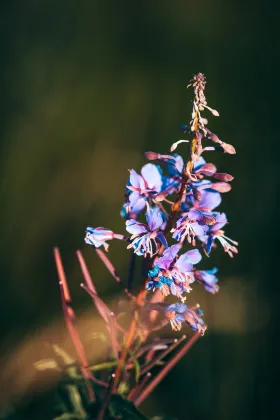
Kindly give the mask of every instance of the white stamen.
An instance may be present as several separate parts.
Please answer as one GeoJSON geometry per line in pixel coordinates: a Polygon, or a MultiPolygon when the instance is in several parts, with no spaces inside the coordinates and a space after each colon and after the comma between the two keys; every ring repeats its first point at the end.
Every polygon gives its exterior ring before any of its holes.
{"type": "Polygon", "coordinates": [[[182,143],[183,142],[189,142],[189,140],[183,140],[183,139],[178,141],[174,143],[173,143],[170,149],[171,153],[172,152],[177,148],[178,144],[182,143]]]}

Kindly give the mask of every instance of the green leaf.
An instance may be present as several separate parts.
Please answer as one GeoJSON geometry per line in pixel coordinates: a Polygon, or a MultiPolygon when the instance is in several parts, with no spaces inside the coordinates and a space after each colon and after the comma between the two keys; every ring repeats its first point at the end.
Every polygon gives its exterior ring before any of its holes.
{"type": "Polygon", "coordinates": [[[42,359],[38,361],[33,364],[35,368],[36,369],[42,371],[42,370],[53,369],[60,370],[58,363],[54,359],[50,358],[45,358],[47,359],[42,359]]]}

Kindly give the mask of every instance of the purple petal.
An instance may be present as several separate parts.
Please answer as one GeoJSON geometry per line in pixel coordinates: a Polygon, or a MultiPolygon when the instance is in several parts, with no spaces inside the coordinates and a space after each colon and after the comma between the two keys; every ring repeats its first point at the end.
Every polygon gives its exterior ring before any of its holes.
{"type": "Polygon", "coordinates": [[[135,192],[137,191],[133,192],[129,195],[129,200],[132,205],[134,205],[141,197],[142,196],[138,193],[140,192],[135,192]]]}
{"type": "Polygon", "coordinates": [[[180,314],[176,314],[176,317],[175,318],[177,322],[181,322],[181,323],[185,322],[185,318],[184,315],[180,314]]]}
{"type": "Polygon", "coordinates": [[[133,168],[130,172],[130,177],[129,179],[132,186],[136,188],[139,188],[140,185],[139,182],[141,178],[142,177],[138,174],[137,173],[133,168]]]}
{"type": "Polygon", "coordinates": [[[194,209],[193,209],[188,212],[188,219],[192,220],[193,221],[198,221],[202,220],[203,216],[203,213],[198,210],[194,209]]]}
{"type": "Polygon", "coordinates": [[[138,234],[147,233],[148,231],[147,226],[144,224],[132,219],[126,221],[126,230],[131,234],[138,234]]]}
{"type": "Polygon", "coordinates": [[[161,190],[162,182],[161,174],[156,165],[149,163],[145,165],[144,165],[141,171],[141,174],[147,184],[148,189],[158,192],[161,190]]]}
{"type": "Polygon", "coordinates": [[[173,245],[165,250],[163,253],[162,257],[159,258],[156,263],[157,266],[163,269],[168,270],[171,263],[172,263],[180,248],[180,245],[176,244],[177,245],[173,245]]]}
{"type": "Polygon", "coordinates": [[[142,196],[137,192],[133,192],[129,195],[130,207],[130,211],[137,214],[144,209],[145,205],[146,205],[146,201],[144,197],[140,197],[142,196]]]}
{"type": "Polygon", "coordinates": [[[198,223],[194,223],[191,225],[194,232],[196,236],[202,236],[207,232],[208,228],[208,227],[204,225],[199,225],[198,223]]]}
{"type": "Polygon", "coordinates": [[[203,258],[197,248],[192,250],[188,251],[184,254],[189,262],[192,264],[197,264],[203,258]]]}
{"type": "Polygon", "coordinates": [[[225,226],[225,225],[227,222],[227,218],[225,213],[215,213],[216,222],[213,226],[211,230],[215,231],[220,229],[225,226]]]}
{"type": "Polygon", "coordinates": [[[192,272],[193,267],[191,263],[189,262],[187,256],[186,258],[186,253],[182,255],[181,255],[177,261],[176,262],[174,266],[175,269],[182,273],[188,273],[192,272]]]}
{"type": "Polygon", "coordinates": [[[179,155],[177,154],[173,154],[173,157],[176,159],[170,159],[167,165],[167,169],[171,176],[172,175],[178,175],[178,173],[180,174],[183,172],[184,162],[183,158],[179,155]]]}
{"type": "Polygon", "coordinates": [[[168,244],[166,239],[162,232],[158,232],[157,237],[162,244],[165,248],[168,248],[168,244]]]}
{"type": "Polygon", "coordinates": [[[169,312],[183,313],[187,311],[187,306],[184,304],[180,303],[176,302],[178,303],[171,304],[166,307],[165,310],[169,312]]]}
{"type": "Polygon", "coordinates": [[[217,207],[218,207],[221,202],[221,195],[219,192],[209,191],[202,190],[201,193],[202,193],[202,197],[200,201],[199,202],[199,208],[203,208],[205,209],[212,210],[217,207]]]}
{"type": "Polygon", "coordinates": [[[160,209],[156,207],[157,208],[153,208],[146,212],[146,219],[149,227],[151,231],[153,231],[157,229],[162,225],[163,221],[163,220],[160,209]]]}

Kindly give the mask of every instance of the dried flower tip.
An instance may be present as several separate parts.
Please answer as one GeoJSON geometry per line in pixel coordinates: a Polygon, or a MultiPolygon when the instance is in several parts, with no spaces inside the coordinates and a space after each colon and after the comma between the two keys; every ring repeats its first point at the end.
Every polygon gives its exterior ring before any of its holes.
{"type": "Polygon", "coordinates": [[[172,144],[171,148],[170,149],[171,153],[172,152],[177,148],[178,144],[182,143],[183,142],[189,142],[189,140],[180,140],[172,144]]]}
{"type": "Polygon", "coordinates": [[[202,105],[204,105],[203,106],[207,104],[206,99],[204,93],[206,83],[206,79],[204,75],[201,73],[197,73],[199,74],[194,75],[192,80],[191,80],[189,85],[186,87],[192,86],[194,91],[195,97],[195,101],[197,106],[202,105]]]}

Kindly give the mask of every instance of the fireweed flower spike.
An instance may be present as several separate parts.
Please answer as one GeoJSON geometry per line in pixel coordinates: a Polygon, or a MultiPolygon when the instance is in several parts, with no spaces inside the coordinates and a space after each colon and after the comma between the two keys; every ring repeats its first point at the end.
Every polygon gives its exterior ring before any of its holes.
{"type": "MultiPolygon", "coordinates": [[[[165,154],[149,151],[145,153],[146,159],[154,163],[146,163],[138,173],[132,168],[125,188],[125,197],[121,212],[129,237],[122,235],[103,227],[86,227],[85,242],[95,248],[96,252],[111,274],[121,285],[125,283],[129,289],[126,293],[127,305],[130,324],[124,328],[120,323],[120,315],[124,315],[119,303],[114,312],[109,309],[104,312],[105,304],[97,294],[95,287],[83,260],[81,265],[86,284],[82,286],[93,299],[107,327],[109,353],[115,355],[115,360],[106,361],[100,365],[106,366],[111,382],[107,383],[92,374],[88,375],[93,384],[105,388],[102,402],[102,390],[95,395],[101,395],[101,403],[92,417],[103,420],[109,413],[117,393],[121,393],[138,406],[146,398],[158,383],[206,330],[202,311],[198,305],[185,304],[186,296],[190,299],[192,289],[197,282],[212,294],[219,292],[217,268],[203,269],[199,266],[203,254],[210,255],[219,242],[224,250],[232,258],[237,252],[237,242],[230,239],[225,235],[224,228],[227,223],[227,216],[217,209],[222,201],[222,194],[230,191],[233,178],[230,174],[220,172],[208,159],[213,151],[231,154],[235,153],[234,146],[224,142],[208,128],[208,120],[203,114],[219,116],[217,111],[209,107],[205,96],[206,78],[202,73],[196,73],[188,85],[193,91],[191,122],[180,126],[187,138],[173,141],[169,152],[165,154]],[[149,375],[143,380],[138,381],[141,371],[147,373],[156,364],[154,355],[160,341],[148,342],[151,333],[170,323],[173,330],[179,331],[186,324],[195,332],[189,341],[181,347],[154,379],[150,379],[149,375]],[[114,265],[100,247],[109,250],[108,242],[115,238],[129,243],[127,248],[132,250],[127,278],[120,279],[114,265]],[[147,259],[142,265],[142,280],[136,285],[140,291],[136,296],[130,293],[133,279],[136,273],[135,255],[147,259]],[[163,301],[167,295],[171,295],[172,300],[169,305],[163,301]],[[179,146],[181,155],[172,153],[179,146]],[[133,389],[128,389],[132,383],[136,383],[133,389]],[[144,214],[146,218],[146,223],[142,222],[144,214]],[[209,146],[209,139],[214,145],[209,146]]],[[[76,334],[69,322],[72,312],[65,318],[71,328],[78,355],[82,355],[80,342],[75,338],[76,334]]],[[[122,418],[124,413],[119,406],[113,410],[115,418],[122,418]]],[[[58,270],[67,291],[68,287],[62,275],[62,263],[58,263],[58,270]]],[[[81,367],[88,370],[88,363],[83,362],[81,367]]]]}
{"type": "Polygon", "coordinates": [[[137,221],[133,219],[126,221],[126,230],[132,235],[130,239],[133,242],[127,246],[128,249],[133,247],[134,251],[137,255],[146,257],[148,255],[152,257],[157,254],[160,248],[161,244],[165,247],[168,247],[167,242],[162,232],[159,232],[159,230],[164,221],[159,208],[155,207],[148,210],[146,216],[147,224],[142,223],[137,221]]]}

